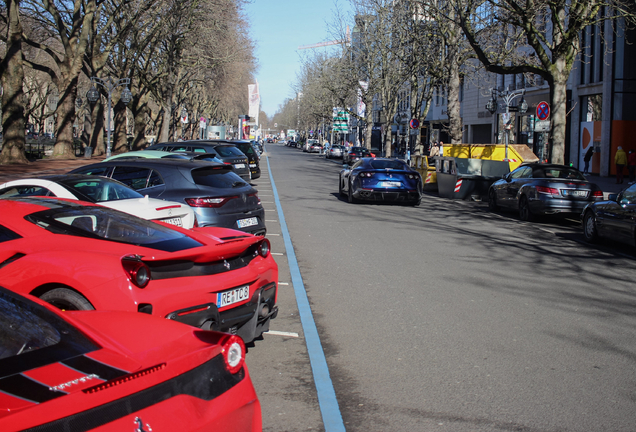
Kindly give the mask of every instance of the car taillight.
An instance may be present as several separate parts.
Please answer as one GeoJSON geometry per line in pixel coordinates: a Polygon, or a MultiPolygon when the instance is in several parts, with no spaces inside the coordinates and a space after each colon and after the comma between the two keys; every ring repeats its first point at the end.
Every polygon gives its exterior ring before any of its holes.
{"type": "Polygon", "coordinates": [[[257,204],[260,205],[261,203],[261,201],[259,197],[258,198],[258,193],[254,193],[252,194],[248,194],[248,197],[253,197],[257,198],[257,204]]]}
{"type": "Polygon", "coordinates": [[[362,177],[371,177],[375,174],[371,172],[363,172],[359,175],[362,177]]]}
{"type": "Polygon", "coordinates": [[[595,198],[599,198],[597,197],[603,198],[604,196],[602,191],[601,190],[597,190],[592,192],[592,197],[595,198]]]}
{"type": "Polygon", "coordinates": [[[230,373],[235,374],[243,368],[245,360],[245,346],[243,341],[239,336],[227,334],[220,342],[222,352],[226,367],[230,373]]]}
{"type": "Polygon", "coordinates": [[[268,255],[270,251],[270,244],[269,240],[265,239],[260,242],[260,243],[258,247],[258,253],[261,257],[266,258],[268,255]]]}
{"type": "Polygon", "coordinates": [[[229,196],[231,197],[211,198],[213,197],[193,198],[185,198],[186,203],[192,207],[196,207],[217,208],[221,207],[230,200],[239,197],[237,196],[229,196]]]}
{"type": "Polygon", "coordinates": [[[151,273],[149,267],[141,261],[141,257],[137,255],[125,255],[121,260],[123,269],[126,273],[129,280],[136,286],[140,288],[145,288],[148,284],[151,278],[151,273]]]}
{"type": "Polygon", "coordinates": [[[536,191],[540,193],[556,195],[559,195],[559,191],[557,189],[548,187],[540,186],[536,186],[536,191]]]}

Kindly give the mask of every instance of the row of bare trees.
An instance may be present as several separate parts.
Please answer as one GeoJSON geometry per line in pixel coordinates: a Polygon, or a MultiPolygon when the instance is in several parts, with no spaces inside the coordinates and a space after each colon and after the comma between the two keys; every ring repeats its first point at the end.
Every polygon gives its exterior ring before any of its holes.
{"type": "MultiPolygon", "coordinates": [[[[563,163],[565,159],[567,80],[576,61],[588,61],[580,56],[584,46],[579,36],[587,26],[602,26],[605,21],[611,21],[614,31],[622,31],[635,22],[636,4],[631,0],[350,0],[354,17],[337,16],[334,36],[343,41],[337,50],[327,50],[313,53],[307,57],[297,83],[297,91],[303,94],[300,119],[331,120],[332,107],[354,107],[359,99],[366,104],[367,110],[363,115],[352,109],[350,114],[368,125],[373,124],[371,107],[375,106],[384,116],[384,121],[390,123],[400,104],[407,100],[410,107],[410,118],[425,119],[435,92],[447,97],[448,132],[452,142],[461,143],[463,130],[460,112],[460,90],[463,82],[480,70],[497,74],[524,74],[528,83],[534,82],[536,77],[541,77],[549,84],[552,113],[552,163],[563,163]],[[349,24],[355,24],[351,39],[347,42],[344,28],[349,24]]],[[[389,134],[384,133],[385,149],[390,152],[389,134]]],[[[366,142],[370,144],[371,128],[366,127],[366,142]]]]}
{"type": "MultiPolygon", "coordinates": [[[[68,0],[57,2],[45,0],[6,0],[0,7],[0,73],[2,81],[2,110],[3,144],[0,163],[27,162],[24,151],[26,118],[41,128],[45,118],[56,115],[54,157],[73,157],[74,126],[79,111],[86,134],[85,143],[98,155],[104,151],[103,138],[105,109],[103,103],[91,104],[81,103],[92,83],[89,78],[116,79],[129,78],[133,97],[127,108],[120,100],[121,86],[112,92],[115,131],[113,152],[123,151],[127,146],[127,134],[132,128],[134,148],[144,148],[149,130],[161,141],[172,139],[180,132],[178,117],[184,107],[193,121],[200,116],[227,123],[247,110],[247,84],[253,81],[255,66],[252,41],[248,37],[248,26],[239,2],[232,0],[68,0]],[[48,103],[55,94],[56,105],[48,103]],[[127,132],[127,122],[133,125],[127,132]]],[[[109,96],[103,87],[97,86],[103,102],[109,96]]]]}

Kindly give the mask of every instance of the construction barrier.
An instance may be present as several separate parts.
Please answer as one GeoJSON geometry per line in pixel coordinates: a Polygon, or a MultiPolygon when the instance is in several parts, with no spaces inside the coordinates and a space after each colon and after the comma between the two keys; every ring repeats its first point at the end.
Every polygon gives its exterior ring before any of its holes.
{"type": "Polygon", "coordinates": [[[510,171],[509,163],[502,161],[447,157],[436,158],[436,165],[438,192],[440,197],[456,199],[468,199],[481,200],[487,197],[488,191],[493,182],[501,178],[510,171]]]}
{"type": "Polygon", "coordinates": [[[437,177],[434,159],[427,156],[419,155],[414,155],[411,160],[412,168],[419,172],[422,178],[423,182],[423,190],[428,191],[437,191],[437,177]]]}

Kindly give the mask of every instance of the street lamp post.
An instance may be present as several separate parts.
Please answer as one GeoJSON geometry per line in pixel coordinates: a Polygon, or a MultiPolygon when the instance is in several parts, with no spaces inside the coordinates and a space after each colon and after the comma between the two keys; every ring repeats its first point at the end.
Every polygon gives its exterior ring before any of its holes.
{"type": "Polygon", "coordinates": [[[486,105],[486,109],[493,114],[497,111],[498,107],[497,97],[499,97],[504,101],[506,110],[504,114],[505,142],[505,157],[504,161],[508,162],[509,132],[512,126],[510,113],[512,104],[515,98],[521,96],[521,103],[517,106],[513,107],[515,111],[525,114],[528,110],[528,106],[523,96],[525,95],[525,89],[513,91],[509,91],[509,86],[504,92],[496,89],[491,89],[491,98],[486,105]]]}
{"type": "Polygon", "coordinates": [[[88,91],[86,95],[87,99],[92,103],[95,103],[99,98],[99,93],[95,85],[101,85],[106,90],[108,95],[107,112],[107,142],[106,153],[107,157],[111,157],[111,115],[112,93],[117,87],[124,86],[120,99],[126,106],[132,99],[132,94],[128,87],[130,83],[130,79],[126,78],[115,80],[111,78],[102,79],[97,77],[91,77],[91,81],[93,85],[88,91]]]}

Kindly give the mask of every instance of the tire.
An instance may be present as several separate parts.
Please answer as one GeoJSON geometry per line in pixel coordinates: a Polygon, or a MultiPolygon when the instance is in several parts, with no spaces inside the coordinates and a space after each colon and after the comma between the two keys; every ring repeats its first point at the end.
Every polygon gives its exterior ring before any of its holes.
{"type": "Polygon", "coordinates": [[[497,201],[496,192],[492,189],[491,189],[488,196],[488,207],[491,212],[495,212],[499,211],[499,207],[497,203],[497,201]]]}
{"type": "Polygon", "coordinates": [[[421,203],[421,199],[416,200],[418,201],[414,201],[410,203],[411,206],[416,207],[420,205],[421,203]]]}
{"type": "Polygon", "coordinates": [[[598,234],[595,217],[593,211],[587,211],[584,216],[582,224],[584,239],[589,243],[594,243],[598,241],[598,234]]]}
{"type": "Polygon", "coordinates": [[[342,183],[342,179],[339,179],[339,196],[344,197],[345,195],[344,191],[343,190],[342,183]]]}
{"type": "Polygon", "coordinates": [[[358,201],[353,195],[352,189],[352,185],[350,184],[349,183],[348,196],[348,202],[354,204],[358,202],[358,201]]]}
{"type": "Polygon", "coordinates": [[[535,218],[530,209],[529,203],[527,198],[525,195],[521,197],[519,204],[519,216],[522,221],[532,222],[535,218]]]}
{"type": "Polygon", "coordinates": [[[41,299],[62,310],[94,310],[93,306],[87,299],[77,292],[67,288],[55,288],[40,296],[41,299]]]}

